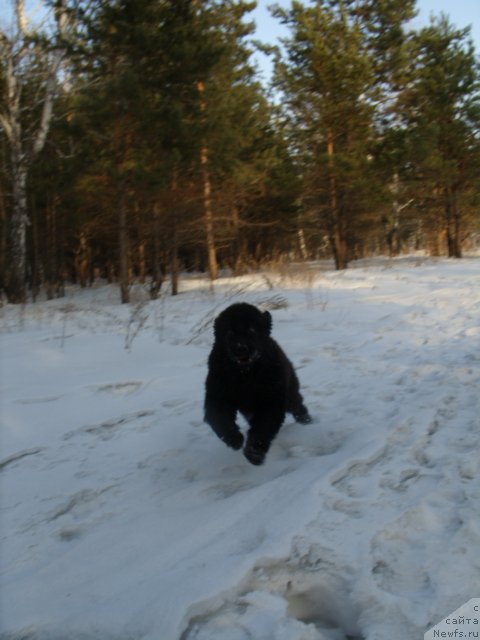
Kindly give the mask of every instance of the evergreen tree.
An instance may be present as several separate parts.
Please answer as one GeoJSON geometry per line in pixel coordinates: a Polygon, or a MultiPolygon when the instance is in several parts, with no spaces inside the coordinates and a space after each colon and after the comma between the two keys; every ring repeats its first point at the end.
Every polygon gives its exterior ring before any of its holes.
{"type": "Polygon", "coordinates": [[[381,190],[371,169],[370,147],[373,139],[375,106],[378,99],[378,91],[372,54],[361,23],[348,12],[348,3],[338,0],[330,2],[317,2],[311,8],[294,1],[290,11],[277,10],[276,14],[291,28],[292,36],[285,41],[286,59],[277,64],[277,84],[286,94],[286,114],[291,119],[296,144],[303,156],[305,179],[304,201],[317,209],[319,223],[328,235],[337,269],[344,269],[354,254],[356,236],[373,204],[373,196],[381,190]]]}
{"type": "Polygon", "coordinates": [[[411,64],[405,87],[399,96],[398,109],[407,132],[409,147],[409,173],[412,185],[421,184],[422,195],[415,189],[418,206],[422,208],[424,222],[431,235],[441,233],[445,238],[449,257],[461,257],[465,215],[478,174],[480,148],[478,134],[480,130],[480,69],[469,34],[469,29],[459,30],[454,28],[445,16],[432,20],[430,25],[411,37],[411,64]]]}
{"type": "MultiPolygon", "coordinates": [[[[213,63],[218,56],[217,47],[201,37],[204,26],[198,22],[194,4],[191,0],[155,2],[151,0],[119,0],[107,4],[100,2],[88,26],[88,45],[85,69],[84,113],[88,114],[86,123],[100,152],[92,166],[93,173],[105,175],[107,188],[118,195],[115,208],[118,214],[118,259],[123,302],[128,300],[131,246],[130,240],[133,212],[141,200],[146,205],[145,192],[150,191],[152,223],[148,226],[157,234],[159,213],[158,198],[167,192],[178,188],[178,179],[183,167],[190,163],[200,147],[200,134],[197,80],[213,63]]],[[[162,217],[170,229],[170,263],[176,273],[177,260],[177,232],[178,222],[169,205],[162,217]]]]}
{"type": "Polygon", "coordinates": [[[215,178],[224,180],[232,171],[232,149],[236,148],[237,158],[242,146],[239,134],[241,124],[238,117],[245,120],[238,107],[241,102],[246,109],[247,119],[252,109],[252,103],[248,104],[247,95],[252,92],[253,86],[252,82],[253,70],[249,63],[251,51],[245,39],[253,32],[254,25],[243,20],[255,6],[255,2],[224,0],[217,2],[200,2],[196,0],[199,19],[207,28],[208,39],[217,44],[218,58],[207,74],[199,77],[197,85],[202,116],[201,123],[203,131],[200,159],[201,178],[203,197],[203,214],[207,253],[208,270],[212,280],[216,279],[218,273],[215,223],[214,206],[216,191],[215,178]]]}
{"type": "MultiPolygon", "coordinates": [[[[125,196],[126,208],[120,202],[114,207],[119,213],[126,211],[127,223],[119,221],[119,260],[132,253],[130,239],[120,240],[133,232],[128,221],[135,206],[150,208],[150,223],[142,216],[145,228],[154,233],[156,247],[160,220],[169,250],[174,293],[181,244],[191,244],[188,235],[197,229],[196,241],[205,246],[211,277],[216,275],[216,242],[224,227],[215,223],[221,219],[216,208],[233,176],[252,135],[245,132],[247,126],[252,130],[262,96],[248,61],[251,52],[245,41],[254,27],[243,20],[256,3],[198,0],[132,2],[128,0],[117,0],[107,5],[99,2],[88,26],[88,46],[82,56],[85,62],[82,74],[85,89],[79,105],[84,127],[98,151],[91,166],[90,174],[107,178],[96,185],[125,196]],[[196,180],[199,190],[197,199],[191,191],[196,180]]],[[[127,282],[128,265],[124,263],[122,281],[127,282]]],[[[129,288],[125,285],[123,289],[125,298],[129,288]]]]}

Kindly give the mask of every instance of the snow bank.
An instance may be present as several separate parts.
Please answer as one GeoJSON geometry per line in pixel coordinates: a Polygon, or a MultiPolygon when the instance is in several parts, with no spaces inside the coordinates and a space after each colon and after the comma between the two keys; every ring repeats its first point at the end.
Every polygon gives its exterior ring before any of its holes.
{"type": "Polygon", "coordinates": [[[387,640],[412,640],[480,592],[480,463],[479,459],[480,309],[480,259],[425,261],[408,259],[361,265],[344,273],[305,271],[221,280],[213,289],[198,277],[184,282],[182,295],[147,303],[139,289],[130,307],[118,305],[118,292],[109,286],[69,291],[66,299],[1,309],[2,422],[0,466],[2,558],[0,639],[5,640],[387,640]],[[211,319],[224,307],[238,299],[272,308],[273,334],[295,364],[314,423],[305,427],[287,420],[262,467],[254,468],[240,453],[228,450],[202,421],[203,385],[211,339],[211,319]]]}

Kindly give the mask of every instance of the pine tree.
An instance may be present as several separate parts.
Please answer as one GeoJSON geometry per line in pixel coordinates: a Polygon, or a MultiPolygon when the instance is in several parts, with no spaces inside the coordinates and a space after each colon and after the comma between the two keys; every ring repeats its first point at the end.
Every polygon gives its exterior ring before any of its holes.
{"type": "Polygon", "coordinates": [[[318,2],[312,7],[305,8],[300,2],[293,2],[290,12],[277,10],[276,14],[291,28],[292,36],[285,41],[286,59],[277,64],[277,85],[287,96],[286,113],[291,119],[296,142],[304,157],[305,169],[305,202],[317,210],[319,223],[327,232],[337,269],[344,269],[354,254],[355,238],[362,216],[368,212],[367,198],[375,193],[375,178],[370,169],[371,163],[369,148],[372,141],[375,106],[378,99],[378,89],[372,55],[362,25],[349,11],[349,3],[339,0],[330,3],[318,2]]]}
{"type": "Polygon", "coordinates": [[[424,212],[424,220],[432,233],[440,233],[445,236],[447,252],[450,257],[462,257],[463,226],[471,188],[476,181],[480,149],[478,134],[480,127],[480,69],[469,34],[469,29],[454,29],[445,15],[437,19],[433,19],[430,25],[412,36],[411,45],[411,64],[405,88],[399,95],[398,111],[406,128],[410,151],[409,156],[410,175],[414,184],[422,183],[423,196],[418,197],[424,212]]]}
{"type": "Polygon", "coordinates": [[[238,158],[242,147],[240,128],[241,114],[239,122],[238,101],[247,107],[247,118],[252,105],[245,105],[245,95],[252,90],[252,81],[253,71],[249,63],[251,52],[245,40],[253,32],[253,24],[245,22],[245,18],[255,6],[255,2],[225,0],[214,2],[194,0],[198,11],[198,19],[218,56],[215,62],[206,74],[199,77],[197,84],[201,114],[202,142],[200,152],[200,163],[203,204],[203,212],[208,268],[211,279],[215,280],[218,274],[217,253],[217,235],[213,208],[217,190],[216,184],[230,175],[233,167],[231,158],[232,140],[238,158]]]}
{"type": "MultiPolygon", "coordinates": [[[[129,265],[131,217],[137,201],[146,201],[146,192],[150,191],[152,221],[149,226],[158,235],[160,215],[158,201],[159,194],[177,190],[180,172],[199,154],[200,134],[197,80],[213,63],[218,55],[214,46],[203,42],[193,2],[189,0],[156,2],[152,0],[118,0],[107,4],[100,2],[88,26],[89,36],[85,70],[86,79],[84,95],[88,126],[102,151],[92,167],[93,173],[104,173],[111,191],[119,196],[115,208],[118,213],[118,256],[122,301],[128,301],[129,265]]],[[[170,228],[170,263],[172,267],[172,283],[176,282],[179,222],[168,204],[169,211],[162,216],[170,228]]],[[[158,236],[153,243],[158,262],[158,236]]],[[[153,270],[158,273],[158,263],[153,270]]]]}

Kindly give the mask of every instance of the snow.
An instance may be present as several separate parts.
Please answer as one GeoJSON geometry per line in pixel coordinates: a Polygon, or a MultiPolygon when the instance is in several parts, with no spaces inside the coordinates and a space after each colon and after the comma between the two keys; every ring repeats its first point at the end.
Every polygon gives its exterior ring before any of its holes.
{"type": "Polygon", "coordinates": [[[131,305],[119,305],[117,288],[101,285],[85,290],[70,288],[66,299],[1,308],[2,416],[0,467],[1,511],[1,640],[412,640],[480,592],[480,460],[478,455],[480,400],[480,258],[458,261],[409,258],[363,262],[340,274],[319,264],[219,281],[212,287],[199,276],[183,279],[181,295],[150,302],[141,287],[133,289],[131,305]],[[214,315],[234,301],[246,301],[272,310],[274,336],[295,364],[314,423],[303,427],[288,418],[261,468],[252,467],[240,453],[228,449],[202,420],[203,390],[214,315]]]}

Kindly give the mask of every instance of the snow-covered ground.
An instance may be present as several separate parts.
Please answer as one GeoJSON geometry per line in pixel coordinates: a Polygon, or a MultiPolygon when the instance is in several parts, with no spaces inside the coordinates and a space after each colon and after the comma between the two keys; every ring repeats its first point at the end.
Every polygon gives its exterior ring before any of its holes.
{"type": "Polygon", "coordinates": [[[88,290],[71,289],[64,299],[1,309],[2,419],[0,467],[1,497],[1,640],[411,640],[480,592],[480,258],[457,261],[406,258],[358,264],[344,273],[293,267],[283,273],[220,280],[213,289],[198,277],[182,281],[182,294],[149,303],[137,288],[130,306],[120,306],[118,289],[102,285],[88,290]],[[287,419],[262,467],[254,467],[240,454],[225,447],[202,420],[203,389],[213,317],[229,304],[240,299],[272,310],[273,334],[296,366],[313,423],[305,427],[287,419]]]}

